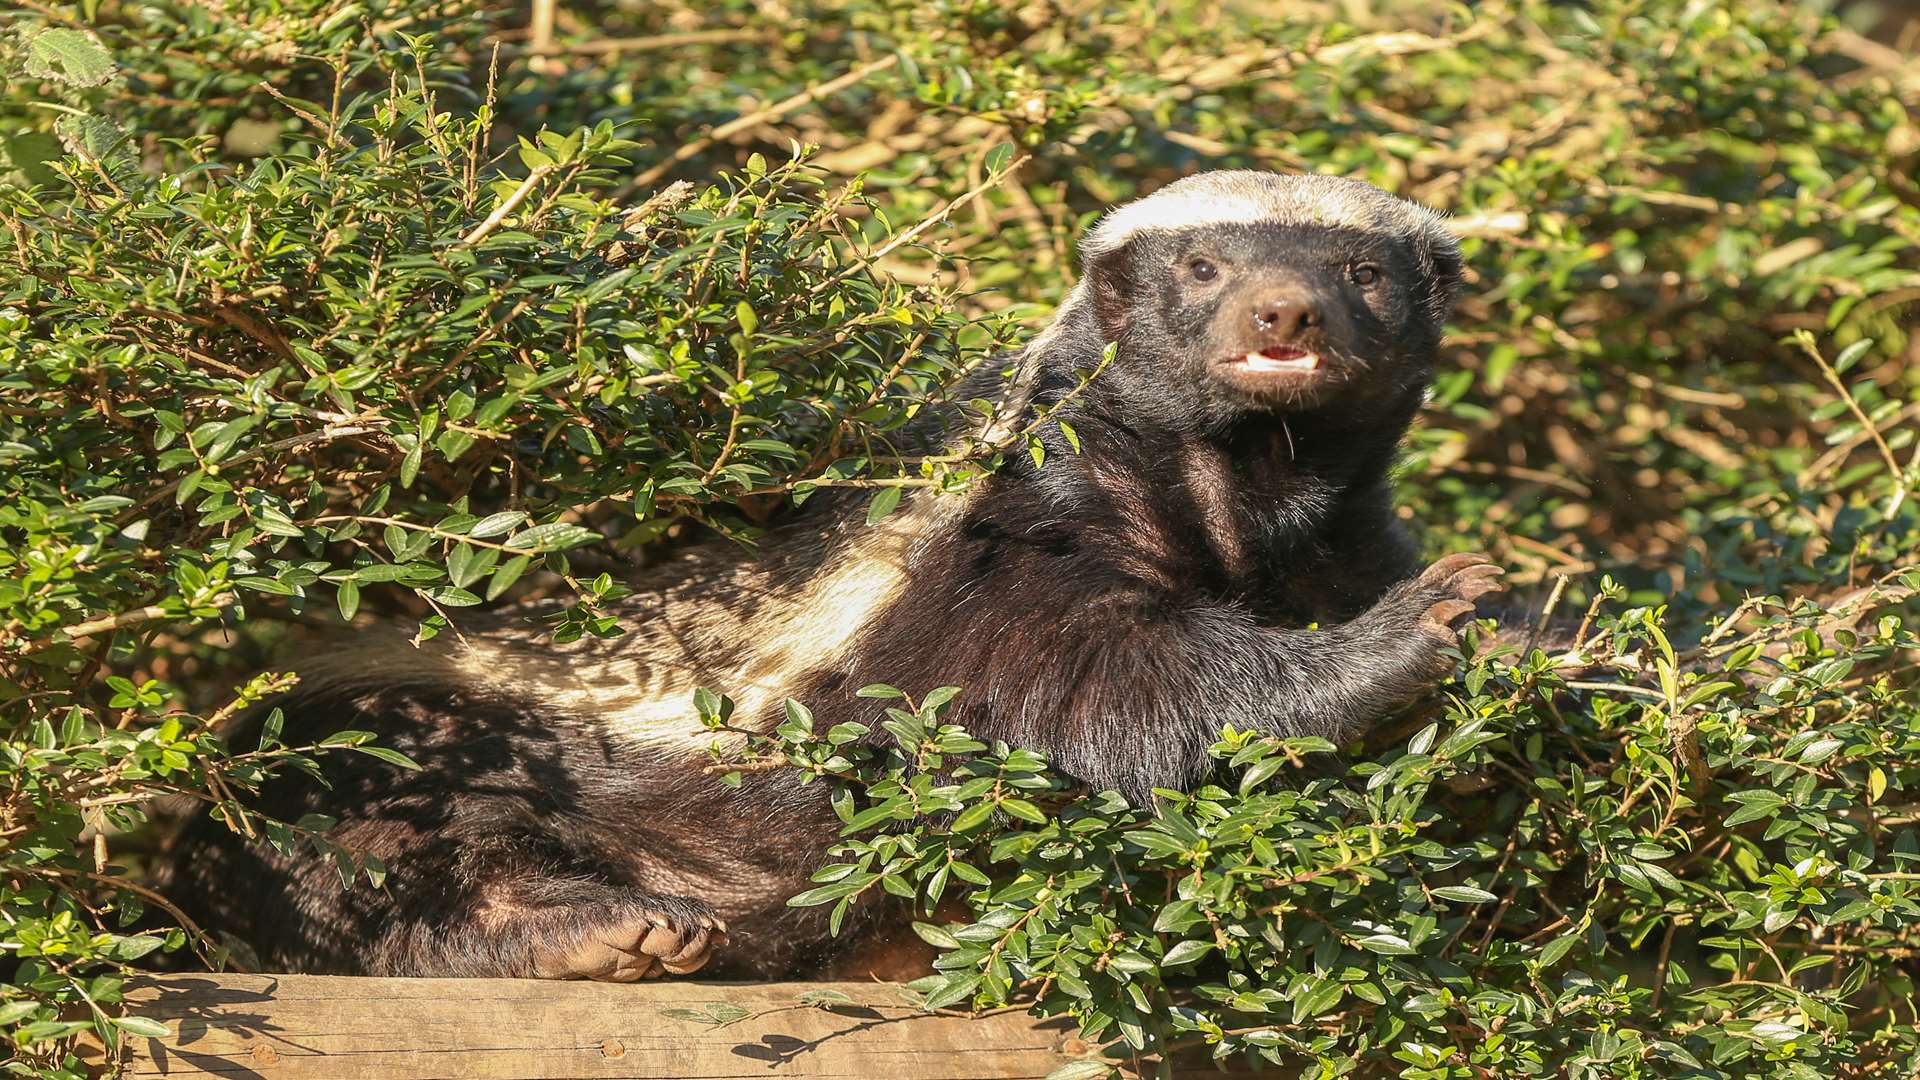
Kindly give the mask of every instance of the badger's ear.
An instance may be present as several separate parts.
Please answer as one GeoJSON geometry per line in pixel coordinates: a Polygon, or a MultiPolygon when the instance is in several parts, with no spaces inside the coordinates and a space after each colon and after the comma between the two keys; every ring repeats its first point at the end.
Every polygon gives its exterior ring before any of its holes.
{"type": "Polygon", "coordinates": [[[1457,242],[1451,234],[1437,229],[1425,239],[1425,259],[1432,283],[1431,306],[1437,322],[1445,322],[1464,286],[1464,262],[1457,242]]]}
{"type": "Polygon", "coordinates": [[[1137,264],[1137,244],[1131,240],[1114,247],[1100,248],[1090,252],[1083,249],[1083,269],[1103,339],[1110,342],[1119,340],[1126,329],[1142,293],[1137,264]]]}

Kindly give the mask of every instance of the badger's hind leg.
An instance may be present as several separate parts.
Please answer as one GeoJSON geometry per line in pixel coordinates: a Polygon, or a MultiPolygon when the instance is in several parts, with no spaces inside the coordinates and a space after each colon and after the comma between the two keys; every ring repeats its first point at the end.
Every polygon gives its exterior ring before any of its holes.
{"type": "Polygon", "coordinates": [[[411,771],[365,755],[329,755],[320,762],[325,783],[291,769],[265,783],[253,804],[258,813],[286,823],[317,815],[333,820],[323,835],[326,845],[270,846],[202,814],[178,836],[157,885],[198,921],[249,945],[264,970],[384,976],[634,979],[698,971],[725,940],[725,928],[707,902],[659,892],[642,870],[671,867],[673,855],[653,850],[646,833],[628,824],[645,816],[661,762],[631,755],[563,717],[536,713],[517,703],[422,688],[399,687],[350,695],[322,692],[284,700],[289,743],[344,728],[378,731],[382,744],[411,757],[420,767],[411,771]],[[334,851],[376,857],[386,870],[381,884],[342,888],[334,851]]]}
{"type": "Polygon", "coordinates": [[[697,972],[726,941],[726,927],[710,906],[696,899],[650,894],[594,874],[545,837],[505,834],[462,842],[444,867],[433,857],[410,859],[404,882],[395,867],[395,918],[376,966],[415,975],[584,979],[621,982],[697,972]],[[434,895],[448,882],[457,884],[460,899],[444,919],[419,918],[415,913],[435,909],[447,912],[434,895]]]}

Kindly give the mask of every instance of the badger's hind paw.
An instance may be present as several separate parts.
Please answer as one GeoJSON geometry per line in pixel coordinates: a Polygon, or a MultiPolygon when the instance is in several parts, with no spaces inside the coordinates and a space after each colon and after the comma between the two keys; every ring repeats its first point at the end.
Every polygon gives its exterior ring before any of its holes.
{"type": "Polygon", "coordinates": [[[652,897],[623,906],[618,911],[592,921],[571,941],[544,951],[536,961],[537,976],[543,978],[630,982],[665,974],[682,975],[698,971],[727,940],[725,924],[709,906],[697,900],[674,897],[652,897]]]}

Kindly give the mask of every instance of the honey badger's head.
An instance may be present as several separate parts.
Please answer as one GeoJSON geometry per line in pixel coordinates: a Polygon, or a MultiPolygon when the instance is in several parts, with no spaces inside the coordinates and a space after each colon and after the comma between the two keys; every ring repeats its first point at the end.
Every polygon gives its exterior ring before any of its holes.
{"type": "Polygon", "coordinates": [[[1353,416],[1410,412],[1431,376],[1434,353],[1461,275],[1458,248],[1436,214],[1362,182],[1329,176],[1222,171],[1188,177],[1110,213],[1081,241],[1086,276],[1062,318],[1095,323],[1101,340],[1119,343],[1119,355],[1107,375],[1134,405],[1177,416],[1187,426],[1217,427],[1257,415],[1287,415],[1325,410],[1353,416]]]}

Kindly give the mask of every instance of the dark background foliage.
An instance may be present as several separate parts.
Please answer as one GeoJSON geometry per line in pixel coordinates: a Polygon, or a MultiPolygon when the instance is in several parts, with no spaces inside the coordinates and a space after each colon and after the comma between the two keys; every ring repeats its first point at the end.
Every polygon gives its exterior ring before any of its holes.
{"type": "MultiPolygon", "coordinates": [[[[550,596],[559,637],[619,632],[601,605],[660,548],[717,530],[749,542],[792,496],[823,484],[869,488],[878,515],[908,490],[966,485],[991,456],[901,457],[890,435],[1065,294],[1077,229],[1104,207],[1199,168],[1246,166],[1352,174],[1450,211],[1473,277],[1404,467],[1403,509],[1438,551],[1479,547],[1510,568],[1523,616],[1570,626],[1549,649],[1510,633],[1422,710],[1348,751],[1228,734],[1237,786],[1173,797],[1146,815],[1066,791],[1031,759],[936,730],[942,691],[895,702],[896,757],[864,761],[798,720],[759,753],[842,779],[850,837],[803,902],[838,903],[876,889],[965,898],[969,920],[922,930],[946,955],[924,991],[936,1007],[1024,997],[1074,1014],[1106,1047],[1079,1075],[1164,1065],[1170,1048],[1265,1055],[1307,1075],[1902,1076],[1915,1070],[1920,714],[1912,675],[1920,399],[1910,312],[1920,293],[1920,72],[1892,14],[1759,3],[1480,4],[538,3],[29,1],[0,19],[0,776],[0,945],[19,960],[0,997],[17,1071],[71,1074],[70,1036],[152,1027],[116,1009],[125,964],[162,945],[217,955],[218,927],[132,932],[166,903],[136,877],[162,796],[292,844],[322,840],[244,808],[258,777],[324,753],[383,752],[357,732],[314,747],[226,744],[223,722],[277,687],[272,647],[301,624],[401,617],[433,635],[500,597],[550,596]],[[932,753],[969,762],[950,785],[900,772],[932,753]],[[961,813],[955,831],[915,826],[942,809],[961,813]]],[[[329,848],[360,888],[379,865],[329,848]]]]}

